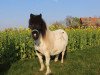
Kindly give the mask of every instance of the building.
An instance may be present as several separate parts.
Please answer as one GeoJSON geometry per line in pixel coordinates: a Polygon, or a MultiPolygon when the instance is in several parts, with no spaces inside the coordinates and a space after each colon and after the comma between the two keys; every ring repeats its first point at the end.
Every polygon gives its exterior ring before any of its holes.
{"type": "Polygon", "coordinates": [[[84,26],[100,26],[100,18],[98,18],[92,17],[94,18],[90,17],[86,17],[88,18],[80,18],[80,23],[84,26]]]}

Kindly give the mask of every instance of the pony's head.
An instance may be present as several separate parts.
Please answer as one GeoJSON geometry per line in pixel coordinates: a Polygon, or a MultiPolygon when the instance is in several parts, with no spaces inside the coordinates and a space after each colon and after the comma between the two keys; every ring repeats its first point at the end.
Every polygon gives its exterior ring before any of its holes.
{"type": "Polygon", "coordinates": [[[37,40],[38,39],[40,34],[41,34],[43,38],[46,34],[46,30],[47,30],[46,24],[42,18],[42,14],[38,15],[30,14],[29,25],[29,27],[32,31],[32,35],[34,40],[37,40]]]}

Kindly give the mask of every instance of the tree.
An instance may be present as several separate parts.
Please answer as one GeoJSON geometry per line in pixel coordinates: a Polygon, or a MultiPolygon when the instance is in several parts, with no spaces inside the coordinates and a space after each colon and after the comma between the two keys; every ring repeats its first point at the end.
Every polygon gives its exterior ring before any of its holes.
{"type": "Polygon", "coordinates": [[[71,27],[76,28],[80,26],[81,26],[80,19],[80,18],[68,16],[66,19],[66,26],[70,26],[71,27]]]}
{"type": "Polygon", "coordinates": [[[66,20],[65,18],[66,26],[70,26],[72,22],[73,18],[72,16],[67,16],[66,20]]]}

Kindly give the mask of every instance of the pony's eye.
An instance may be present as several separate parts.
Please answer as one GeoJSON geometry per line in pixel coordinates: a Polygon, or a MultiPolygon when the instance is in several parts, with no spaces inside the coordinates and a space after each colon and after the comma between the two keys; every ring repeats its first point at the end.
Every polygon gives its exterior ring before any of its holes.
{"type": "Polygon", "coordinates": [[[32,26],[31,22],[29,25],[32,26]]]}

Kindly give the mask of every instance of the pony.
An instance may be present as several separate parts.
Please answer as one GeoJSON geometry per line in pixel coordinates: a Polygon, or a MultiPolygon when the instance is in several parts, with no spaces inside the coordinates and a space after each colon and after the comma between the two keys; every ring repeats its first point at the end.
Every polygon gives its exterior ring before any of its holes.
{"type": "Polygon", "coordinates": [[[60,53],[62,54],[61,61],[62,64],[63,62],[63,60],[66,49],[66,47],[68,43],[68,36],[66,32],[64,30],[60,29],[54,31],[50,31],[46,25],[46,24],[42,17],[42,14],[37,15],[31,14],[30,13],[29,23],[29,27],[31,30],[32,36],[34,40],[34,44],[36,55],[38,56],[41,68],[40,67],[40,71],[43,71],[45,67],[44,63],[43,62],[43,55],[45,56],[46,64],[46,71],[45,75],[47,75],[51,74],[51,70],[49,66],[50,66],[50,56],[56,55],[54,56],[56,56],[54,61],[56,61],[54,62],[58,61],[58,57],[60,53]]]}

